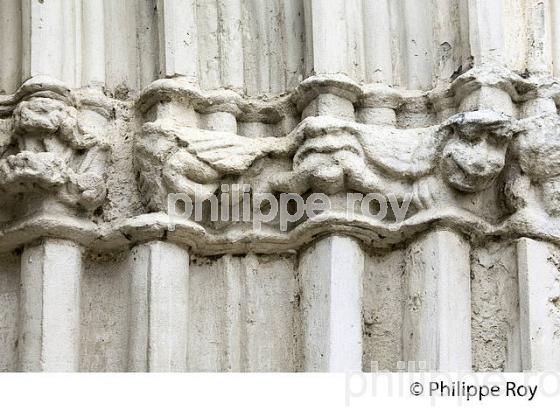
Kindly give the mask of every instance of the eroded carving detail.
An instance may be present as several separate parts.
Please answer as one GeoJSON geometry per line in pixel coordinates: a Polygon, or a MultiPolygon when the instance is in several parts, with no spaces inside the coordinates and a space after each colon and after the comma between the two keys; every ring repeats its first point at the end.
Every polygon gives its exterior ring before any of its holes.
{"type": "Polygon", "coordinates": [[[550,215],[556,215],[557,171],[543,171],[535,157],[558,152],[554,137],[547,137],[547,144],[535,139],[537,123],[546,121],[551,129],[558,129],[556,113],[537,121],[533,117],[519,121],[512,114],[514,105],[530,103],[535,99],[551,99],[555,88],[531,82],[510,71],[482,66],[461,76],[444,92],[431,92],[429,96],[410,95],[385,87],[361,87],[342,76],[309,78],[292,96],[293,103],[305,118],[289,132],[280,137],[254,137],[237,135],[235,121],[230,131],[202,130],[193,113],[182,117],[181,112],[226,112],[234,118],[244,115],[254,119],[251,109],[263,116],[268,111],[276,114],[267,121],[279,121],[283,109],[259,108],[259,103],[243,103],[229,91],[205,95],[201,91],[183,90],[171,80],[166,80],[165,91],[158,100],[155,86],[142,101],[142,111],[160,112],[149,117],[135,141],[135,163],[142,193],[150,211],[167,212],[167,193],[184,193],[204,199],[217,192],[221,184],[250,181],[257,190],[275,193],[298,193],[303,195],[318,192],[333,196],[349,192],[391,194],[401,201],[410,196],[414,205],[407,218],[428,209],[427,219],[437,220],[440,214],[463,220],[476,220],[480,229],[491,230],[491,226],[508,218],[508,213],[478,212],[475,207],[492,202],[497,211],[500,207],[494,196],[504,193],[511,213],[527,202],[526,184],[538,185],[544,195],[549,195],[545,206],[550,215]],[[444,110],[456,110],[462,106],[475,109],[449,115],[436,126],[399,127],[391,113],[411,104],[416,107],[429,100],[433,104],[438,97],[444,110]],[[490,101],[489,106],[494,106],[505,98],[511,98],[505,110],[477,107],[477,101],[490,101]],[[361,123],[352,118],[352,103],[355,110],[364,110],[361,123]],[[491,102],[492,92],[498,97],[491,102]]]}
{"type": "Polygon", "coordinates": [[[523,129],[512,148],[512,160],[508,167],[508,173],[504,180],[504,192],[507,204],[513,211],[546,212],[549,216],[556,217],[560,216],[560,119],[556,113],[528,118],[522,121],[523,129]]]}
{"type": "MultiPolygon", "coordinates": [[[[167,194],[184,193],[203,199],[222,193],[221,186],[250,183],[254,193],[325,193],[336,202],[325,222],[303,218],[283,232],[272,221],[264,237],[241,224],[185,221],[183,236],[194,235],[216,245],[228,243],[230,234],[271,244],[297,242],[335,228],[369,242],[396,243],[434,223],[448,224],[458,229],[481,234],[514,235],[521,234],[560,239],[560,231],[554,222],[560,214],[560,187],[558,85],[550,79],[526,79],[507,71],[482,68],[470,70],[442,92],[410,92],[379,85],[360,86],[341,75],[310,77],[293,93],[270,99],[249,99],[231,90],[202,91],[178,78],[155,81],[133,105],[143,124],[134,139],[134,165],[145,211],[161,214],[145,214],[122,222],[117,229],[110,222],[103,226],[105,234],[91,232],[91,236],[126,241],[149,226],[158,231],[167,211],[167,194]],[[390,216],[385,220],[375,220],[361,211],[349,217],[341,198],[349,192],[393,194],[400,202],[412,197],[412,204],[402,224],[390,216]],[[508,100],[503,111],[498,103],[508,100]]],[[[6,225],[55,205],[81,216],[105,203],[106,189],[104,174],[108,155],[107,133],[112,129],[112,103],[97,91],[85,89],[71,92],[55,80],[36,78],[25,83],[14,95],[0,98],[0,197],[18,214],[0,213],[0,221],[6,225]]]]}
{"type": "Polygon", "coordinates": [[[76,207],[87,210],[93,210],[101,204],[106,194],[104,175],[109,146],[105,139],[110,115],[110,109],[103,96],[86,90],[72,94],[62,84],[50,79],[38,77],[25,82],[16,95],[11,126],[4,135],[0,149],[0,193],[6,200],[12,198],[17,194],[20,206],[25,204],[30,212],[44,205],[44,201],[37,200],[36,195],[40,195],[70,207],[76,207]]]}
{"type": "Polygon", "coordinates": [[[351,189],[365,193],[376,192],[402,197],[406,194],[413,194],[416,205],[423,208],[443,199],[446,190],[443,186],[443,181],[456,190],[466,192],[477,192],[487,188],[492,184],[504,166],[507,146],[517,129],[514,120],[502,114],[486,110],[457,114],[440,126],[416,129],[400,129],[346,122],[326,117],[313,117],[306,120],[297,130],[305,136],[305,141],[294,156],[294,170],[279,177],[272,183],[277,190],[302,193],[310,189],[333,194],[343,190],[351,189]]]}
{"type": "Polygon", "coordinates": [[[144,124],[142,135],[135,143],[135,160],[141,176],[140,181],[142,191],[146,197],[148,205],[152,210],[165,210],[167,205],[167,194],[172,193],[183,193],[204,200],[216,192],[224,176],[239,176],[251,166],[257,159],[267,156],[285,156],[294,152],[297,146],[293,135],[281,139],[272,137],[256,139],[241,136],[228,132],[203,130],[191,127],[178,127],[165,121],[144,124]]]}

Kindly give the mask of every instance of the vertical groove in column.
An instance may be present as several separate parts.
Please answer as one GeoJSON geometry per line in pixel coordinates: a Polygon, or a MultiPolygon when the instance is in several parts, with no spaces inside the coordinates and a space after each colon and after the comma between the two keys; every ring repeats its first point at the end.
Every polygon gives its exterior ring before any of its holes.
{"type": "Polygon", "coordinates": [[[245,299],[244,285],[245,279],[239,262],[239,258],[235,258],[230,255],[225,255],[222,260],[223,265],[225,301],[224,334],[224,352],[222,368],[225,371],[239,372],[246,369],[246,356],[244,353],[244,348],[247,344],[244,323],[244,318],[246,298],[245,299]]]}
{"type": "Polygon", "coordinates": [[[228,360],[223,353],[224,335],[224,330],[226,303],[218,303],[225,300],[225,288],[223,270],[224,263],[223,258],[217,259],[192,257],[189,272],[189,289],[188,358],[188,371],[201,372],[210,371],[215,372],[222,371],[227,366],[228,360]]]}
{"type": "Polygon", "coordinates": [[[560,289],[560,284],[558,280],[558,257],[551,253],[548,244],[527,238],[523,238],[518,241],[517,246],[521,338],[521,354],[522,370],[527,371],[560,371],[560,351],[558,347],[560,343],[560,305],[559,301],[560,289]]]}
{"type": "MultiPolygon", "coordinates": [[[[268,344],[262,340],[264,327],[259,325],[259,311],[266,311],[266,307],[258,303],[258,293],[259,285],[273,287],[271,283],[264,284],[264,276],[258,275],[259,267],[259,261],[255,254],[250,253],[245,256],[240,271],[243,278],[241,283],[243,298],[241,313],[241,355],[244,367],[244,371],[261,371],[272,370],[266,368],[266,364],[261,362],[263,358],[261,352],[268,344]]],[[[271,302],[280,302],[278,300],[272,299],[271,302]]],[[[269,311],[267,313],[271,316],[273,312],[269,311]]],[[[271,345],[277,341],[270,341],[271,345]]],[[[281,306],[277,306],[279,311],[281,306]]],[[[286,361],[290,360],[286,357],[286,361]]]]}
{"type": "Polygon", "coordinates": [[[21,279],[22,283],[20,328],[20,370],[25,371],[79,371],[80,316],[80,282],[82,266],[81,249],[72,242],[52,239],[45,239],[41,244],[26,246],[21,261],[21,279]]]}
{"type": "Polygon", "coordinates": [[[284,89],[289,90],[293,89],[303,80],[304,62],[304,32],[305,28],[304,23],[304,17],[303,2],[298,0],[280,1],[282,21],[281,29],[282,33],[282,42],[285,70],[286,72],[284,89]]]}
{"type": "Polygon", "coordinates": [[[469,1],[460,1],[457,6],[458,11],[459,15],[458,21],[460,25],[460,37],[461,41],[459,46],[460,48],[459,52],[461,56],[461,60],[462,64],[461,68],[463,72],[467,70],[473,65],[473,60],[471,48],[470,35],[469,1]]]}
{"type": "MultiPolygon", "coordinates": [[[[503,47],[501,53],[498,57],[490,61],[494,64],[499,64],[514,70],[523,71],[527,70],[528,51],[529,43],[528,38],[530,13],[527,0],[509,0],[507,1],[502,1],[499,7],[500,16],[494,19],[501,18],[502,25],[503,47]]],[[[491,15],[486,18],[489,19],[489,24],[492,25],[494,20],[491,15]]]]}
{"type": "Polygon", "coordinates": [[[198,65],[197,22],[195,0],[158,0],[157,5],[159,19],[158,23],[159,27],[160,71],[161,77],[171,77],[177,75],[185,76],[193,82],[197,82],[198,78],[198,65]]]}
{"type": "Polygon", "coordinates": [[[434,83],[448,84],[451,81],[454,74],[460,73],[461,69],[465,69],[466,65],[462,58],[463,48],[462,46],[463,42],[461,37],[464,32],[462,28],[461,13],[460,2],[456,2],[447,0],[432,0],[433,13],[433,65],[434,63],[433,71],[434,83]]]}
{"type": "Polygon", "coordinates": [[[364,25],[374,23],[364,21],[364,8],[362,0],[345,0],[345,12],[344,19],[346,22],[345,30],[347,34],[348,59],[345,63],[347,70],[347,74],[357,81],[364,81],[366,72],[365,65],[364,36],[364,25]]]}
{"type": "Polygon", "coordinates": [[[188,287],[189,256],[188,251],[176,245],[164,242],[156,241],[143,245],[139,245],[133,252],[131,275],[131,306],[130,311],[129,370],[158,372],[171,371],[187,371],[187,353],[188,287]]]}
{"type": "Polygon", "coordinates": [[[2,57],[0,60],[0,94],[10,94],[14,92],[20,84],[22,76],[21,72],[22,42],[22,29],[21,0],[4,0],[0,2],[0,54],[2,57]]]}
{"type": "Polygon", "coordinates": [[[302,253],[299,266],[302,298],[303,340],[304,371],[362,371],[362,281],[364,266],[364,254],[356,240],[344,237],[332,236],[320,240],[302,253]]]}
{"type": "Polygon", "coordinates": [[[410,245],[407,258],[406,269],[408,284],[408,293],[404,316],[403,331],[403,350],[404,360],[414,362],[417,370],[420,366],[420,362],[426,362],[426,370],[449,371],[471,371],[472,364],[471,351],[471,303],[470,280],[470,245],[458,234],[450,231],[435,230],[410,245]]]}
{"type": "Polygon", "coordinates": [[[527,13],[526,19],[527,23],[527,47],[528,51],[526,56],[527,62],[527,69],[532,73],[546,73],[550,71],[551,63],[551,45],[549,41],[550,31],[550,15],[551,9],[548,1],[536,0],[530,0],[526,3],[527,13]]]}
{"type": "Polygon", "coordinates": [[[106,63],[106,82],[109,89],[118,89],[122,93],[127,93],[131,90],[136,90],[139,84],[137,72],[138,68],[137,27],[136,16],[137,2],[134,0],[123,0],[119,1],[109,0],[104,0],[105,41],[106,63]]]}
{"type": "Polygon", "coordinates": [[[186,371],[187,348],[187,318],[189,253],[175,244],[160,243],[150,244],[151,250],[150,256],[149,319],[149,371],[186,371]]]}
{"type": "Polygon", "coordinates": [[[64,26],[63,39],[64,51],[62,61],[62,80],[71,86],[77,88],[81,86],[82,66],[82,18],[82,4],[80,0],[71,0],[64,3],[63,11],[63,22],[64,26]]]}
{"type": "Polygon", "coordinates": [[[304,28],[304,36],[305,40],[304,45],[304,62],[303,73],[305,77],[313,75],[314,71],[314,54],[313,47],[314,41],[312,20],[313,22],[313,13],[312,0],[303,0],[304,28]]]}
{"type": "Polygon", "coordinates": [[[244,39],[246,39],[243,46],[244,56],[244,73],[247,93],[251,95],[256,95],[268,92],[271,88],[271,56],[269,45],[270,36],[269,29],[270,24],[268,13],[268,6],[267,2],[256,0],[247,0],[243,2],[243,19],[244,39]]]}
{"type": "Polygon", "coordinates": [[[137,64],[138,64],[136,76],[138,85],[141,89],[146,87],[152,82],[160,77],[165,75],[161,70],[159,56],[160,51],[159,42],[159,30],[158,17],[161,13],[157,6],[157,0],[144,0],[134,4],[135,8],[136,22],[135,21],[136,43],[135,50],[137,54],[137,64]]]}
{"type": "Polygon", "coordinates": [[[281,26],[283,22],[280,19],[280,6],[281,0],[271,0],[265,2],[264,17],[266,36],[263,49],[269,60],[268,70],[269,72],[268,76],[269,80],[268,83],[263,91],[278,94],[285,90],[285,70],[283,50],[282,44],[283,40],[281,36],[281,26]]]}
{"type": "Polygon", "coordinates": [[[127,370],[134,372],[146,372],[148,369],[148,344],[149,303],[148,297],[149,293],[148,282],[149,250],[144,246],[139,246],[131,250],[130,283],[129,327],[128,346],[128,359],[127,370]]]}
{"type": "MultiPolygon", "coordinates": [[[[218,41],[219,26],[218,17],[218,6],[216,1],[196,1],[197,32],[199,56],[198,60],[200,78],[199,79],[200,86],[204,89],[215,89],[221,87],[220,45],[218,41]]],[[[238,31],[242,28],[237,27],[238,31]]]]}

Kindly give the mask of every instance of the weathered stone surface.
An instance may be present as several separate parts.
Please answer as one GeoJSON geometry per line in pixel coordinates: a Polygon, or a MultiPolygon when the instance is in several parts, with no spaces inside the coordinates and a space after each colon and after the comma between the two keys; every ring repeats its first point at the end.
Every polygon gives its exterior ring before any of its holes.
{"type": "Polygon", "coordinates": [[[507,241],[490,242],[490,241],[473,249],[471,253],[472,328],[473,342],[473,369],[477,371],[520,371],[521,369],[518,274],[515,244],[507,241]]]}

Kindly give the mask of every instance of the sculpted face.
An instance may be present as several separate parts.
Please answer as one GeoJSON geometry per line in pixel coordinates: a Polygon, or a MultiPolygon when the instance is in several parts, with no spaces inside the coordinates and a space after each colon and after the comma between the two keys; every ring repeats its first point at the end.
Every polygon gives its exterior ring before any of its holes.
{"type": "Polygon", "coordinates": [[[505,163],[505,155],[507,147],[507,143],[497,144],[490,142],[483,137],[478,141],[470,142],[459,139],[454,139],[448,142],[444,149],[441,166],[448,183],[456,189],[467,192],[476,192],[484,189],[490,186],[503,168],[505,163]]]}
{"type": "Polygon", "coordinates": [[[353,135],[343,132],[331,132],[330,134],[321,136],[317,138],[308,138],[294,157],[294,164],[300,172],[305,172],[309,174],[311,179],[311,184],[315,189],[328,194],[333,194],[343,190],[345,185],[345,175],[350,171],[358,172],[365,167],[364,157],[360,144],[353,135]]]}
{"type": "Polygon", "coordinates": [[[444,147],[440,164],[443,176],[450,185],[456,189],[466,192],[476,192],[486,189],[491,185],[502,170],[505,164],[505,156],[509,142],[516,130],[509,118],[501,114],[489,111],[476,111],[478,112],[463,113],[451,118],[449,123],[453,131],[453,135],[444,147]]]}
{"type": "Polygon", "coordinates": [[[22,133],[47,132],[55,132],[62,126],[64,121],[69,117],[68,113],[68,109],[62,102],[49,98],[36,97],[20,103],[14,112],[15,126],[16,131],[22,133]]]}

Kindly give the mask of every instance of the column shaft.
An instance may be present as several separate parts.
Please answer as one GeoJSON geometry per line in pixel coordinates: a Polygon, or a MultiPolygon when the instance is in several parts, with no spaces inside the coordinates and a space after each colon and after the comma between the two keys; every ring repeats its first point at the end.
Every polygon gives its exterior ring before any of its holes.
{"type": "Polygon", "coordinates": [[[80,301],[80,281],[82,266],[80,247],[69,241],[46,239],[39,244],[27,246],[22,254],[21,265],[21,277],[22,287],[21,300],[20,365],[21,371],[79,371],[80,301]]]}
{"type": "Polygon", "coordinates": [[[560,371],[560,351],[558,347],[560,340],[560,314],[559,305],[560,285],[558,278],[557,260],[550,252],[547,244],[527,238],[522,238],[517,242],[520,316],[521,332],[521,355],[522,369],[530,371],[560,371]]]}
{"type": "Polygon", "coordinates": [[[408,251],[406,266],[408,285],[408,294],[403,326],[403,350],[404,360],[414,362],[415,369],[422,369],[420,362],[425,362],[425,370],[450,371],[471,371],[472,364],[471,351],[471,301],[470,278],[470,246],[458,233],[442,230],[436,230],[428,234],[411,245],[408,251]]]}
{"type": "Polygon", "coordinates": [[[302,297],[304,367],[304,371],[361,371],[362,367],[362,279],[364,267],[364,254],[356,240],[344,237],[331,236],[317,242],[304,252],[299,265],[302,297]]]}
{"type": "Polygon", "coordinates": [[[194,0],[158,0],[159,20],[160,52],[160,71],[163,76],[168,76],[181,75],[189,77],[195,82],[198,77],[198,59],[196,6],[194,0]]]}
{"type": "Polygon", "coordinates": [[[129,352],[129,371],[187,371],[187,342],[189,255],[188,251],[174,244],[158,241],[138,246],[132,252],[129,352]]]}

